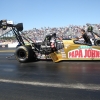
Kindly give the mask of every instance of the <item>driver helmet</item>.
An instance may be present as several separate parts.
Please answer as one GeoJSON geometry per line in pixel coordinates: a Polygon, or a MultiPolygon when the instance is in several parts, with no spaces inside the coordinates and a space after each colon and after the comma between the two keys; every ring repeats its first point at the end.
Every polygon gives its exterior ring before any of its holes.
{"type": "Polygon", "coordinates": [[[93,27],[91,26],[90,25],[87,29],[88,32],[92,32],[93,31],[93,27]]]}

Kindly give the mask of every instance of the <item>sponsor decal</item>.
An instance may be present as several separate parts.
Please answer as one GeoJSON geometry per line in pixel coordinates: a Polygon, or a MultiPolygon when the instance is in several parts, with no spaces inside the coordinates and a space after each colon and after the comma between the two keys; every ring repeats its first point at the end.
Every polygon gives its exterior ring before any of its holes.
{"type": "Polygon", "coordinates": [[[65,45],[66,50],[69,46],[70,45],[65,45]]]}
{"type": "Polygon", "coordinates": [[[68,52],[68,58],[100,58],[100,50],[92,48],[93,47],[87,46],[82,46],[77,49],[72,50],[68,52]]]}
{"type": "Polygon", "coordinates": [[[77,49],[92,49],[92,47],[90,46],[81,46],[77,49]]]}
{"type": "Polygon", "coordinates": [[[66,54],[64,50],[65,49],[61,49],[61,52],[62,58],[66,58],[66,54]]]}
{"type": "Polygon", "coordinates": [[[66,55],[62,55],[62,58],[66,58],[66,55]]]}

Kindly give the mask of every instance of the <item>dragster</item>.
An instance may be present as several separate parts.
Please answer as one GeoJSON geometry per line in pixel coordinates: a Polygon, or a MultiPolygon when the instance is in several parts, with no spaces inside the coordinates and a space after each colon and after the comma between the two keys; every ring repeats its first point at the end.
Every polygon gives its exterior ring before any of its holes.
{"type": "Polygon", "coordinates": [[[12,31],[18,41],[19,45],[17,46],[14,54],[16,58],[16,60],[22,63],[24,63],[32,61],[40,61],[37,59],[41,59],[42,55],[45,55],[45,59],[47,59],[47,55],[49,55],[50,59],[54,62],[59,62],[65,60],[63,61],[72,60],[100,60],[100,38],[95,38],[95,34],[97,34],[93,32],[93,27],[91,26],[88,27],[88,33],[89,31],[94,38],[92,40],[92,44],[90,45],[87,43],[81,44],[74,42],[77,40],[73,39],[60,40],[59,37],[56,36],[56,33],[51,33],[45,36],[45,39],[40,43],[36,43],[28,37],[22,36],[21,34],[23,30],[23,23],[19,23],[15,25],[16,24],[10,23],[6,20],[1,20],[0,23],[0,28],[1,28],[6,31],[7,27],[11,27],[12,29],[12,31]],[[28,46],[25,42],[24,42],[23,38],[29,42],[28,46]],[[40,58],[37,56],[40,55],[40,58]],[[51,41],[52,40],[54,41],[51,41]]]}

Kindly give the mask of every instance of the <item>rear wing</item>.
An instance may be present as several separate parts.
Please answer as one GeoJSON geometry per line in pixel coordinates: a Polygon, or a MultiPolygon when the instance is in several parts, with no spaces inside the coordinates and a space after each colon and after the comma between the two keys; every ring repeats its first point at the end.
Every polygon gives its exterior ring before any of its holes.
{"type": "Polygon", "coordinates": [[[1,20],[0,21],[0,28],[4,30],[8,29],[6,28],[8,27],[15,28],[19,31],[22,31],[23,29],[23,23],[19,23],[15,25],[13,22],[14,21],[1,20]]]}

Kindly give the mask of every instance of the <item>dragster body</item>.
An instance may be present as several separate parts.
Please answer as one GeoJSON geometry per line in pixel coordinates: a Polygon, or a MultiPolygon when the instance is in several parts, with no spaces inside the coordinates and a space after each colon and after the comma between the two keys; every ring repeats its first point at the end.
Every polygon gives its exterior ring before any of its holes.
{"type": "Polygon", "coordinates": [[[58,37],[57,37],[56,33],[51,33],[45,36],[44,40],[40,43],[35,43],[32,39],[31,41],[30,37],[26,37],[22,35],[23,31],[22,33],[23,27],[23,23],[13,24],[13,23],[6,20],[1,20],[0,23],[0,28],[1,28],[6,31],[7,27],[11,27],[12,29],[12,31],[18,41],[19,44],[18,45],[16,48],[14,55],[15,55],[16,59],[17,60],[22,63],[28,62],[31,61],[39,61],[39,59],[42,59],[43,54],[46,61],[48,58],[52,60],[54,62],[59,62],[65,60],[63,61],[72,60],[100,60],[100,38],[98,35],[99,38],[95,38],[92,26],[89,26],[88,28],[88,32],[90,32],[93,37],[93,39],[91,41],[92,44],[91,45],[87,43],[86,42],[81,44],[82,43],[77,43],[75,42],[76,40],[72,38],[69,38],[65,40],[63,38],[62,40],[58,37]],[[26,45],[24,40],[29,41],[27,42],[30,44],[26,45]]]}
{"type": "Polygon", "coordinates": [[[50,54],[51,57],[54,62],[58,62],[64,60],[100,60],[100,46],[93,46],[95,45],[91,46],[79,44],[76,44],[72,41],[74,40],[62,40],[64,45],[64,48],[61,49],[55,52],[50,54]]]}

